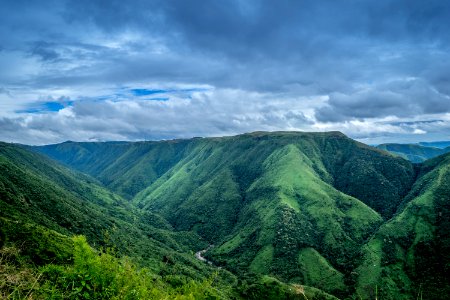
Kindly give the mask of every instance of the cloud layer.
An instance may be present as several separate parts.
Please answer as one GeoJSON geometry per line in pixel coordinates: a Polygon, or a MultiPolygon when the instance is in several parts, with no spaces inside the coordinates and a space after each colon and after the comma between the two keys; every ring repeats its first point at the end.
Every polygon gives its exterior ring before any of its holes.
{"type": "Polygon", "coordinates": [[[450,26],[450,3],[443,1],[246,1],[196,1],[192,0],[166,1],[55,1],[48,0],[32,3],[28,1],[6,0],[0,13],[0,140],[38,144],[71,140],[153,139],[232,134],[257,130],[341,130],[351,136],[367,142],[449,139],[450,85],[450,35],[446,34],[450,26]]]}

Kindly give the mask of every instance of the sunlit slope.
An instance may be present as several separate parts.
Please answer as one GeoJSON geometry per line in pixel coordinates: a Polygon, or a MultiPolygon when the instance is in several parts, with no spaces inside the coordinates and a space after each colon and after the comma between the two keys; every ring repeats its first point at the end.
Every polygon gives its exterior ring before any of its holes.
{"type": "Polygon", "coordinates": [[[320,179],[311,166],[311,162],[294,145],[288,145],[270,154],[263,164],[264,170],[260,177],[250,186],[246,193],[247,202],[240,212],[238,220],[231,234],[223,239],[211,253],[211,257],[216,261],[232,267],[241,272],[248,270],[255,273],[274,274],[286,281],[298,282],[317,287],[332,293],[338,293],[346,290],[345,275],[361,243],[382,221],[379,215],[361,202],[338,191],[320,179]]]}
{"type": "MultiPolygon", "coordinates": [[[[204,192],[214,191],[219,194],[226,190],[230,194],[226,196],[228,208],[239,205],[238,197],[243,198],[246,191],[264,171],[263,163],[273,152],[289,145],[295,145],[302,154],[310,160],[311,167],[321,180],[339,190],[360,200],[387,218],[393,214],[413,183],[415,175],[413,166],[408,162],[354,141],[337,132],[325,133],[308,133],[288,132],[266,133],[260,132],[232,137],[201,139],[197,141],[186,156],[151,185],[135,197],[134,202],[143,207],[153,207],[164,212],[170,212],[174,219],[173,212],[199,198],[218,198],[204,192]]],[[[219,205],[220,201],[211,201],[219,205]]],[[[210,206],[202,206],[205,210],[210,206]]]]}
{"type": "Polygon", "coordinates": [[[409,299],[418,297],[420,299],[447,299],[450,292],[449,276],[450,270],[450,153],[428,161],[421,166],[421,172],[419,178],[406,198],[399,213],[389,223],[384,224],[365,247],[363,264],[356,269],[358,288],[358,293],[367,297],[374,295],[376,287],[382,299],[409,299]]]}

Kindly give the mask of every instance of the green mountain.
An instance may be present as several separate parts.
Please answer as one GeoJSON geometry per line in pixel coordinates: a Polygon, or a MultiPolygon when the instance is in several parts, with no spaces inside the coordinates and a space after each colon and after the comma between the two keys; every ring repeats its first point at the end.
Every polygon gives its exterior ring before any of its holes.
{"type": "Polygon", "coordinates": [[[205,263],[195,257],[194,252],[207,248],[208,243],[193,231],[178,231],[160,215],[139,209],[103,187],[97,180],[76,171],[72,171],[41,155],[28,151],[29,147],[0,143],[0,297],[11,299],[234,299],[336,299],[319,289],[304,285],[296,286],[282,282],[271,276],[248,276],[238,282],[235,276],[226,270],[205,263]],[[81,234],[86,236],[89,243],[97,249],[91,248],[83,236],[73,236],[81,234]]]}
{"type": "Polygon", "coordinates": [[[433,146],[427,146],[419,144],[382,144],[377,146],[377,148],[387,151],[393,154],[409,160],[414,163],[418,163],[423,162],[428,159],[450,152],[450,146],[445,148],[441,148],[433,146]]]}
{"type": "Polygon", "coordinates": [[[128,199],[132,199],[137,193],[150,185],[165,173],[189,153],[196,143],[195,140],[179,140],[164,142],[138,142],[134,143],[120,142],[94,143],[87,143],[65,142],[65,143],[32,148],[72,168],[95,177],[104,184],[107,188],[128,199]]]}
{"type": "Polygon", "coordinates": [[[348,295],[353,263],[360,252],[360,247],[382,222],[392,216],[413,183],[415,172],[410,163],[356,142],[339,133],[257,133],[228,138],[204,139],[198,148],[153,184],[138,194],[132,202],[149,211],[157,211],[167,218],[177,230],[194,230],[216,245],[208,254],[211,259],[239,274],[250,272],[274,275],[288,282],[300,282],[317,287],[336,295],[348,295]]]}
{"type": "MultiPolygon", "coordinates": [[[[255,132],[231,137],[150,142],[66,143],[37,147],[0,144],[0,219],[0,244],[10,245],[25,241],[33,246],[27,255],[32,262],[45,267],[42,277],[56,287],[65,285],[54,278],[73,278],[74,270],[88,268],[91,278],[101,273],[140,279],[134,285],[144,287],[135,298],[173,298],[190,296],[200,299],[306,299],[360,298],[406,299],[417,298],[444,299],[449,292],[448,275],[450,260],[448,253],[449,237],[450,154],[440,156],[417,165],[394,154],[359,143],[338,132],[316,133],[290,132],[255,132]],[[74,234],[84,234],[91,245],[99,248],[114,247],[118,257],[127,255],[139,266],[148,268],[155,284],[139,271],[123,274],[122,270],[127,263],[102,252],[89,258],[90,263],[76,263],[81,253],[90,253],[79,238],[69,239],[74,234]],[[57,272],[47,265],[53,261],[68,268],[57,272]],[[43,153],[65,166],[28,150],[43,153]],[[206,258],[212,265],[194,257],[206,258]]],[[[82,285],[85,299],[92,294],[82,285]]],[[[120,291],[129,288],[122,283],[120,291]]]]}
{"type": "Polygon", "coordinates": [[[420,169],[409,162],[352,140],[338,132],[320,133],[278,132],[274,133],[257,132],[233,137],[130,143],[66,143],[35,148],[65,164],[92,175],[106,186],[131,200],[130,204],[148,212],[162,214],[176,231],[195,232],[213,245],[205,254],[208,259],[244,278],[252,274],[266,274],[288,283],[295,283],[313,286],[340,297],[351,296],[362,279],[355,276],[355,268],[361,268],[361,256],[367,249],[366,242],[379,232],[379,228],[398,213],[405,205],[420,169]]]}
{"type": "Polygon", "coordinates": [[[66,165],[93,176],[110,189],[121,194],[125,189],[129,197],[157,186],[175,170],[184,165],[190,165],[188,172],[193,174],[190,179],[194,187],[200,183],[198,176],[208,177],[210,174],[201,174],[202,170],[192,163],[194,159],[207,168],[204,172],[209,172],[217,166],[227,167],[226,163],[230,164],[230,171],[238,177],[240,187],[244,188],[261,173],[263,160],[276,150],[291,143],[296,143],[314,164],[314,168],[321,178],[343,192],[355,197],[372,207],[386,217],[393,214],[397,205],[412,183],[414,170],[411,165],[365,145],[354,141],[337,132],[325,133],[310,133],[288,132],[271,133],[258,132],[232,137],[164,141],[158,142],[116,143],[79,143],[71,142],[31,148],[57,160],[66,165]],[[384,158],[383,163],[375,163],[371,161],[371,156],[384,158]],[[388,170],[391,161],[399,165],[398,170],[388,170]],[[386,203],[378,201],[380,192],[386,193],[380,196],[386,203]],[[246,174],[238,174],[240,169],[246,174]],[[195,167],[195,174],[191,171],[195,167]],[[396,174],[401,171],[405,174],[396,174]]]}
{"type": "Polygon", "coordinates": [[[125,200],[102,187],[93,179],[85,175],[71,171],[42,156],[17,146],[3,143],[0,146],[0,166],[1,174],[0,187],[1,207],[0,214],[5,218],[38,224],[65,235],[74,234],[82,234],[87,236],[88,240],[101,246],[113,246],[128,254],[137,253],[143,249],[155,249],[152,253],[162,252],[157,247],[170,249],[169,244],[175,249],[189,249],[189,245],[198,244],[199,249],[203,246],[200,237],[190,233],[175,234],[171,229],[171,225],[160,216],[150,213],[143,213],[134,208],[125,200]],[[110,239],[109,243],[105,240],[105,235],[110,239]],[[184,241],[190,241],[187,245],[183,245],[184,241]]]}

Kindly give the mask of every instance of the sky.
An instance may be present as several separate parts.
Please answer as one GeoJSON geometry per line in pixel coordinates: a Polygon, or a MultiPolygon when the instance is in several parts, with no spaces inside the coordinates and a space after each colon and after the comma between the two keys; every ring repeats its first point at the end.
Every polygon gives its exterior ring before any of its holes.
{"type": "Polygon", "coordinates": [[[1,0],[0,8],[0,140],[35,145],[67,141],[152,140],[229,135],[262,130],[341,131],[350,137],[369,144],[388,142],[406,143],[424,141],[450,140],[450,1],[420,0],[375,1],[355,0],[290,0],[212,0],[208,1],[178,0],[151,1],[147,0],[45,0],[39,1],[1,0]]]}

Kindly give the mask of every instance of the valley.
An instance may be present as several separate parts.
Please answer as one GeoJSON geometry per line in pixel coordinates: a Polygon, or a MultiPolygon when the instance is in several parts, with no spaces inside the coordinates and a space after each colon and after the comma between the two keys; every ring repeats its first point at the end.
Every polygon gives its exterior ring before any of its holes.
{"type": "MultiPolygon", "coordinates": [[[[445,299],[449,292],[448,276],[450,264],[449,248],[450,242],[450,154],[444,154],[416,163],[385,151],[355,141],[339,132],[254,132],[230,137],[183,139],[157,142],[72,142],[43,146],[29,146],[1,143],[0,148],[0,216],[3,247],[17,247],[24,243],[30,244],[20,252],[38,272],[50,264],[71,268],[76,265],[76,245],[81,243],[72,236],[85,236],[88,244],[101,253],[102,249],[114,249],[116,258],[130,257],[137,268],[146,268],[160,289],[179,299],[188,299],[191,292],[195,299],[391,299],[412,299],[419,294],[428,299],[445,299]]],[[[52,276],[43,274],[42,286],[52,283],[52,276]]],[[[1,293],[12,293],[5,287],[0,288],[1,293]]],[[[61,294],[71,298],[75,294],[61,294]]]]}

